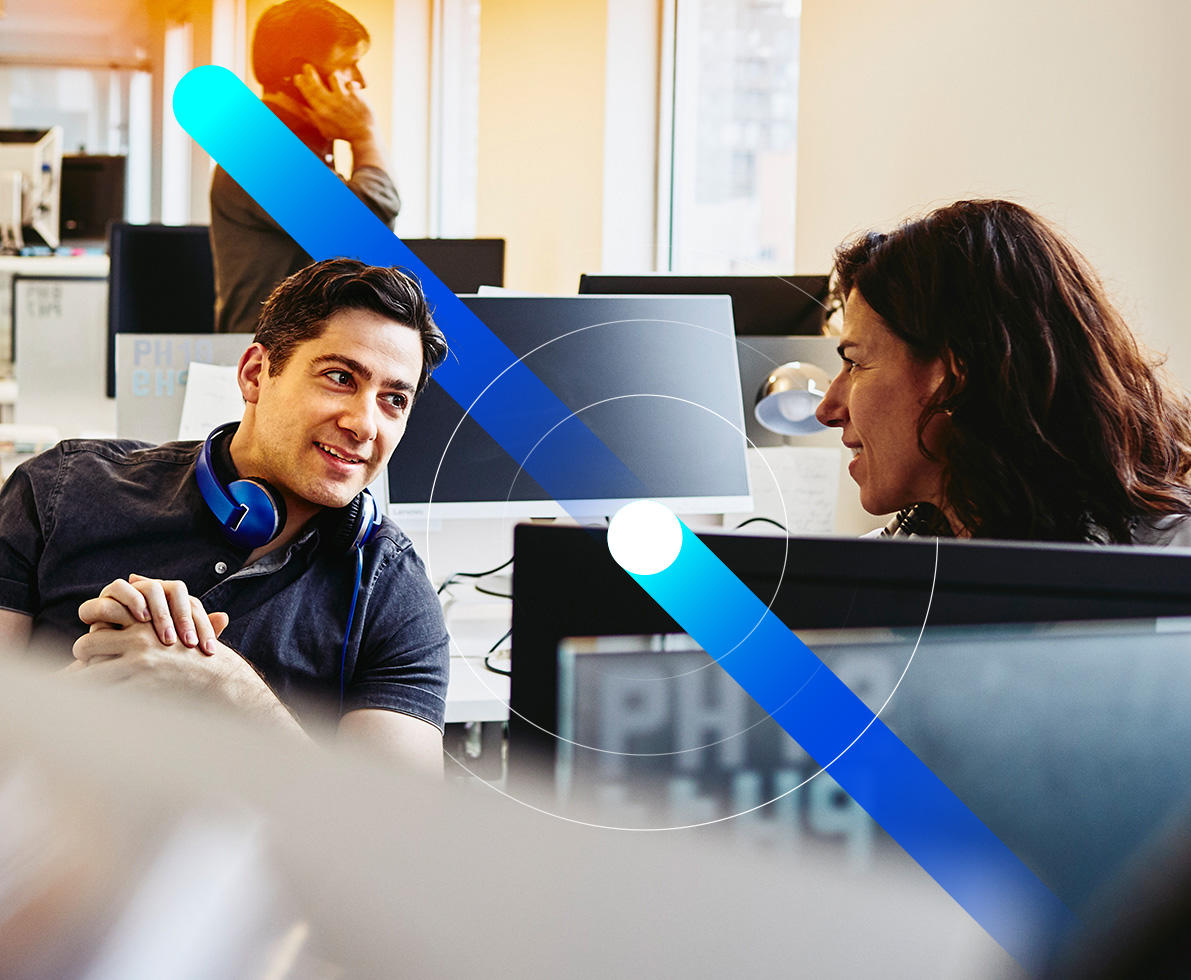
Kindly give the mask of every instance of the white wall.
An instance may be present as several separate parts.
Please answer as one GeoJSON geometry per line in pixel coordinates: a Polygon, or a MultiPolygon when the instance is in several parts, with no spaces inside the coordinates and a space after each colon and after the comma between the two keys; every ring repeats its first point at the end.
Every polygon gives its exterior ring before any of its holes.
{"type": "Polygon", "coordinates": [[[962,197],[1003,195],[1035,208],[1063,227],[1094,264],[1140,336],[1154,348],[1170,352],[1169,369],[1184,385],[1191,385],[1191,336],[1185,283],[1191,263],[1191,155],[1187,133],[1191,125],[1191,5],[1181,0],[1143,0],[1127,6],[1113,0],[917,0],[803,0],[796,253],[801,270],[820,271],[828,266],[833,246],[852,233],[962,197]]]}

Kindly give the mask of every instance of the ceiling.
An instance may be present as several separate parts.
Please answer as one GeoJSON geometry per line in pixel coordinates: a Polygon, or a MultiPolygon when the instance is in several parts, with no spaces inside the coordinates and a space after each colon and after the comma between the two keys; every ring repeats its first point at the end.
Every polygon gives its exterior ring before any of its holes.
{"type": "Polygon", "coordinates": [[[129,23],[140,19],[143,15],[144,4],[133,0],[0,0],[3,16],[0,20],[0,34],[66,34],[110,37],[119,33],[129,23]]]}

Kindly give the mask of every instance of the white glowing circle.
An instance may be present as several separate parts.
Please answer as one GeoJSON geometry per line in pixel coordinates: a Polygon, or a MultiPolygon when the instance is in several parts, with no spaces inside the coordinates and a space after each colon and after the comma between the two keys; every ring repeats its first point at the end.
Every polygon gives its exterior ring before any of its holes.
{"type": "Polygon", "coordinates": [[[613,515],[609,523],[607,541],[609,550],[617,563],[631,573],[641,575],[655,574],[668,568],[678,556],[682,542],[682,527],[677,517],[665,506],[654,501],[640,500],[625,505],[613,515]]]}

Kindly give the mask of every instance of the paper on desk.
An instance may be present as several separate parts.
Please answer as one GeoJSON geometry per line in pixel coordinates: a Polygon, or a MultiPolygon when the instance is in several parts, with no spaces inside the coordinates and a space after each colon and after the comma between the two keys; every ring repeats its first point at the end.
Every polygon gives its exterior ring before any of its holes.
{"type": "Polygon", "coordinates": [[[749,469],[756,516],[763,516],[784,524],[790,533],[831,534],[835,529],[835,524],[842,451],[836,448],[816,447],[775,446],[748,449],[749,469]]]}
{"type": "Polygon", "coordinates": [[[187,378],[178,435],[179,440],[203,440],[220,424],[242,418],[244,403],[237,381],[237,367],[196,362],[190,362],[187,371],[187,378]]]}

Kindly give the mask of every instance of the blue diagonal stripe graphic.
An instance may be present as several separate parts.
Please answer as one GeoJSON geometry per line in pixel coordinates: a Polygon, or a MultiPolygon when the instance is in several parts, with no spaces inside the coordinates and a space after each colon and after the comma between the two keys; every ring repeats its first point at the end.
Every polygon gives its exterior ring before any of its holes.
{"type": "Polygon", "coordinates": [[[722,668],[816,760],[980,925],[1024,966],[1032,970],[1042,966],[1056,939],[1075,924],[1071,912],[913,753],[870,709],[729,570],[685,524],[681,524],[683,544],[671,566],[654,574],[629,574],[722,668]]]}
{"type": "MultiPolygon", "coordinates": [[[[1051,940],[1071,924],[1071,913],[764,605],[682,524],[683,544],[679,559],[663,573],[633,577],[766,710],[916,859],[992,936],[1027,967],[1034,968],[1051,940]]],[[[570,423],[571,411],[519,361],[231,72],[208,65],[188,72],[174,92],[174,112],[183,128],[315,259],[344,256],[411,269],[418,275],[454,354],[435,374],[436,380],[545,490],[558,500],[583,499],[596,474],[604,485],[616,473],[628,496],[649,496],[648,491],[610,450],[580,423],[570,423]],[[496,377],[515,398],[479,399],[496,377]],[[565,437],[532,451],[540,435],[561,424],[565,437]]]]}

